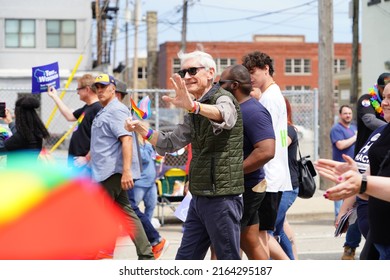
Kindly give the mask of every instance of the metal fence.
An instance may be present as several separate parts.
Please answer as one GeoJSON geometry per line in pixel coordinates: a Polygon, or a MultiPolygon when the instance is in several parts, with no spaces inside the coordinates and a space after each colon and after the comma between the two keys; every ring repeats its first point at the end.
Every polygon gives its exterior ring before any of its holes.
{"type": "Polygon", "coordinates": [[[298,131],[299,143],[302,156],[310,155],[312,160],[318,159],[318,145],[319,141],[318,124],[319,117],[318,98],[318,90],[314,89],[316,90],[310,91],[282,91],[283,95],[288,99],[291,105],[292,109],[293,122],[296,127],[298,131]]]}
{"type": "MultiPolygon", "coordinates": [[[[283,94],[291,102],[294,123],[297,128],[300,141],[300,148],[303,155],[310,155],[313,159],[317,159],[318,143],[318,91],[284,91],[283,94]]],[[[151,107],[152,113],[149,122],[151,127],[159,130],[168,131],[172,129],[183,120],[184,110],[176,108],[170,104],[163,101],[162,96],[167,95],[174,94],[174,91],[161,89],[145,89],[143,90],[128,90],[130,96],[137,100],[141,100],[144,96],[149,96],[151,103],[151,107]]],[[[67,122],[57,109],[53,100],[47,94],[43,93],[34,95],[42,102],[38,112],[42,120],[48,127],[51,137],[45,144],[48,150],[52,149],[67,132],[70,132],[68,137],[55,150],[66,152],[68,148],[69,140],[73,123],[67,122]]],[[[23,88],[0,88],[0,102],[6,102],[7,107],[13,112],[15,101],[22,95],[27,94],[31,94],[31,90],[23,88]]],[[[63,94],[63,101],[72,111],[85,105],[80,100],[75,89],[58,89],[58,95],[63,94]]],[[[187,153],[185,152],[181,155],[166,156],[166,164],[174,166],[181,166],[185,164],[187,153]]],[[[125,98],[125,104],[129,105],[129,100],[125,98]]]]}

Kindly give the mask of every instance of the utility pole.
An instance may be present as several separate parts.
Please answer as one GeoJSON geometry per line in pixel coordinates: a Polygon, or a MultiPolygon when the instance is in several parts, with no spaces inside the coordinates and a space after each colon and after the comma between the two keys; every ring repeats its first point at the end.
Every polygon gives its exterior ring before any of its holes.
{"type": "Polygon", "coordinates": [[[158,59],[157,32],[157,12],[147,12],[147,17],[146,15],[147,21],[147,88],[158,88],[158,78],[157,63],[158,59]]]}
{"type": "MultiPolygon", "coordinates": [[[[139,0],[135,0],[134,7],[134,48],[133,69],[133,88],[134,90],[138,88],[138,35],[139,15],[139,0]]],[[[134,91],[133,97],[134,101],[138,103],[138,94],[134,91]]]]}
{"type": "MultiPolygon", "coordinates": [[[[319,120],[320,122],[319,145],[320,149],[319,153],[321,158],[325,158],[332,159],[332,147],[329,136],[332,124],[333,126],[334,98],[333,69],[334,65],[333,27],[333,0],[319,0],[318,3],[319,31],[319,78],[319,100],[320,116],[319,120]]],[[[326,180],[320,178],[320,189],[324,190],[330,188],[330,183],[326,180]]]]}
{"type": "MultiPolygon", "coordinates": [[[[115,68],[116,63],[116,59],[117,41],[117,34],[118,18],[118,14],[116,13],[115,21],[112,32],[113,44],[113,61],[112,66],[113,64],[115,68]]],[[[116,0],[116,7],[119,7],[119,0],[116,0]]]]}
{"type": "Polygon", "coordinates": [[[100,9],[99,1],[97,0],[96,0],[95,5],[96,16],[97,26],[97,65],[101,65],[102,63],[102,15],[100,9]]]}
{"type": "Polygon", "coordinates": [[[128,55],[128,27],[130,19],[130,14],[128,5],[129,0],[126,0],[126,8],[125,12],[126,14],[125,33],[125,75],[124,80],[127,86],[129,82],[129,73],[128,69],[129,65],[128,55]]]}
{"type": "Polygon", "coordinates": [[[352,58],[351,77],[350,100],[351,107],[355,109],[358,98],[359,92],[358,93],[359,87],[359,69],[358,71],[359,63],[359,26],[358,28],[359,22],[359,0],[352,0],[352,21],[353,19],[352,30],[353,37],[352,46],[352,58]]]}
{"type": "Polygon", "coordinates": [[[183,11],[182,26],[181,49],[182,52],[184,53],[186,50],[186,44],[187,22],[187,16],[188,4],[188,0],[183,0],[183,11]]]}

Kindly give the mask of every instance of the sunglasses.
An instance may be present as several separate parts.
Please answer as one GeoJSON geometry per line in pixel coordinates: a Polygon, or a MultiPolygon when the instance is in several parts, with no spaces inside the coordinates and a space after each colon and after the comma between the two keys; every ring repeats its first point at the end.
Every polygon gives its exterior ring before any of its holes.
{"type": "Polygon", "coordinates": [[[79,91],[86,88],[88,86],[84,86],[83,87],[79,87],[78,86],[77,91],[79,91]]]}
{"type": "Polygon", "coordinates": [[[231,83],[236,82],[241,83],[235,80],[219,80],[218,84],[219,82],[219,85],[223,85],[223,84],[231,82],[231,83]]]}
{"type": "Polygon", "coordinates": [[[194,76],[200,71],[198,70],[202,69],[206,67],[191,67],[187,69],[182,69],[177,72],[180,76],[182,78],[184,78],[187,72],[190,76],[194,76]]]}

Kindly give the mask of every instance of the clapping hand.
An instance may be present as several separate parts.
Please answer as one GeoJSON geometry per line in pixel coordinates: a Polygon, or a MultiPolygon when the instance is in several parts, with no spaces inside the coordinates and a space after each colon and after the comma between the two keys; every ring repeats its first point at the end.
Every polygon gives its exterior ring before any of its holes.
{"type": "Polygon", "coordinates": [[[324,197],[330,200],[334,201],[344,199],[351,196],[359,193],[361,183],[362,179],[362,175],[358,172],[353,170],[349,170],[343,174],[339,177],[339,184],[333,187],[328,189],[324,195],[324,197]]]}
{"type": "Polygon", "coordinates": [[[332,182],[339,183],[340,181],[340,176],[344,173],[350,170],[357,171],[358,171],[356,162],[349,156],[343,154],[343,159],[344,157],[345,162],[340,162],[328,159],[320,159],[316,162],[314,164],[315,167],[318,171],[321,176],[332,181],[332,182]]]}

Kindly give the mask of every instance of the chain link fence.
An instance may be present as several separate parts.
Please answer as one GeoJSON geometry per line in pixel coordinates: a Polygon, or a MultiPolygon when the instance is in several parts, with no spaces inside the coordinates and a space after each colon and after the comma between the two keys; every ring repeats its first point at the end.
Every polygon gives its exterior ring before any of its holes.
{"type": "Polygon", "coordinates": [[[283,95],[287,98],[291,105],[292,111],[293,122],[298,131],[298,135],[300,148],[302,156],[310,155],[312,160],[318,160],[318,145],[319,141],[318,136],[318,122],[319,118],[318,97],[318,90],[314,90],[312,91],[282,91],[283,95]]]}
{"type": "MultiPolygon", "coordinates": [[[[317,159],[318,143],[318,101],[318,93],[315,89],[314,91],[284,91],[283,94],[290,102],[292,109],[294,125],[297,126],[300,143],[300,147],[302,155],[310,155],[313,160],[317,159]]],[[[54,102],[47,94],[43,93],[34,95],[41,101],[41,106],[38,111],[41,118],[48,128],[51,136],[45,143],[46,150],[55,149],[56,154],[65,158],[67,152],[70,136],[73,128],[73,123],[66,121],[59,111],[56,107],[54,102]],[[70,135],[64,138],[65,133],[70,135]]],[[[177,108],[163,101],[162,96],[174,94],[174,90],[152,89],[146,89],[144,90],[127,90],[135,100],[140,100],[146,96],[150,96],[152,113],[148,121],[152,128],[163,131],[170,131],[183,120],[185,111],[177,108]]],[[[8,109],[13,113],[15,101],[24,94],[31,94],[31,89],[21,88],[0,88],[0,102],[5,102],[8,109]]],[[[76,90],[72,89],[58,89],[58,95],[63,96],[62,101],[72,110],[82,107],[85,104],[79,100],[76,90]]],[[[187,159],[187,149],[182,153],[175,153],[165,157],[165,165],[174,166],[184,166],[187,159]]],[[[126,96],[124,103],[129,106],[129,100],[126,96]]],[[[4,124],[0,120],[0,125],[7,128],[4,124]]]]}

